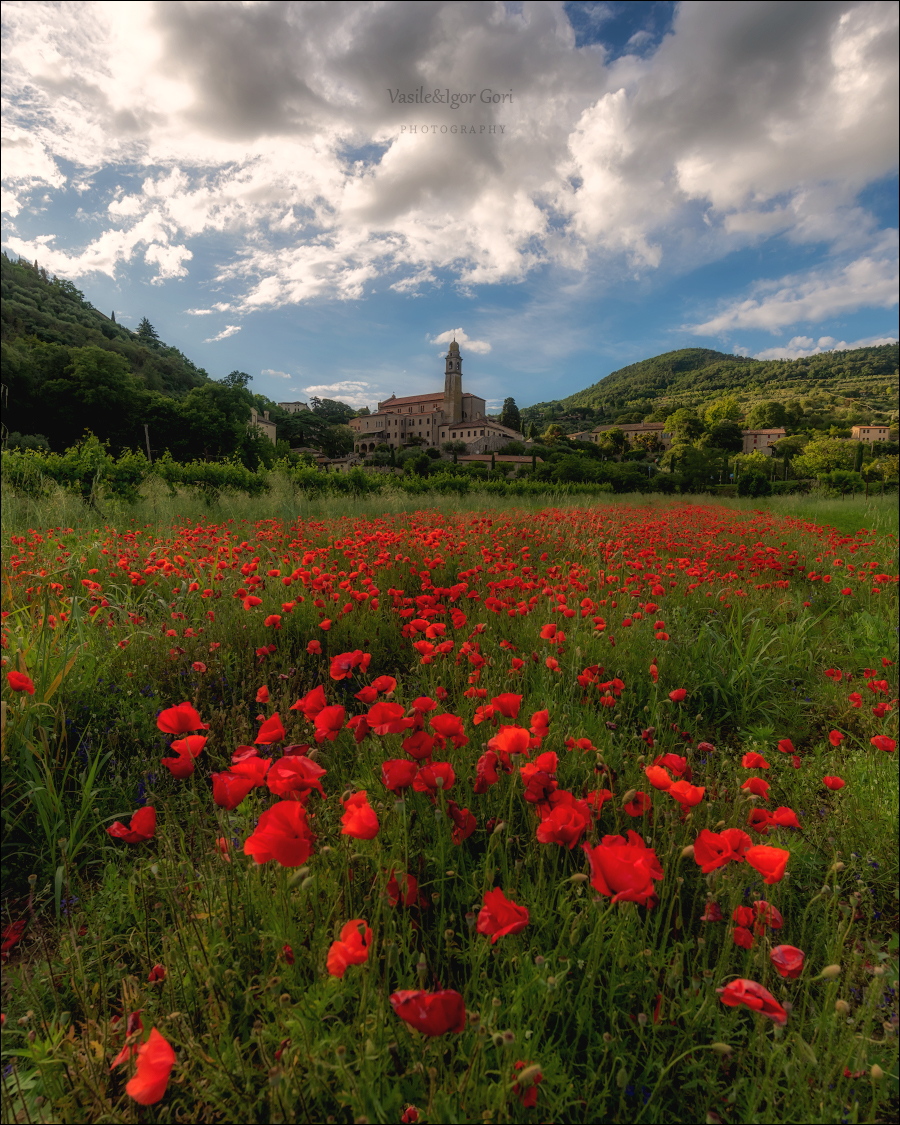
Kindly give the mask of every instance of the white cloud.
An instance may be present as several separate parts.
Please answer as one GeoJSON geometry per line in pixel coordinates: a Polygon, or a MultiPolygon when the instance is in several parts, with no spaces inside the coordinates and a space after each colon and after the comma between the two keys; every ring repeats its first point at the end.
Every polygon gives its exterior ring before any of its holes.
{"type": "Polygon", "coordinates": [[[893,255],[866,255],[841,266],[835,265],[806,273],[758,283],[753,288],[754,296],[733,302],[707,321],[691,326],[692,331],[701,335],[722,335],[736,328],[762,328],[774,333],[787,325],[818,322],[828,317],[849,313],[864,307],[890,308],[898,302],[898,260],[892,247],[893,255]]]}
{"type": "MultiPolygon", "coordinates": [[[[61,4],[53,0],[14,0],[4,5],[8,136],[5,165],[10,213],[33,206],[35,192],[67,190],[66,167],[77,186],[99,169],[145,170],[142,187],[105,205],[108,230],[82,250],[56,237],[55,268],[71,277],[99,270],[112,276],[141,246],[162,280],[185,276],[193,238],[216,233],[220,280],[233,290],[232,307],[242,310],[328,298],[361,299],[379,280],[410,296],[450,275],[460,287],[519,281],[544,264],[601,272],[606,282],[716,257],[776,234],[865,256],[873,247],[872,217],[855,202],[859,189],[896,168],[897,5],[843,0],[830,4],[719,4],[682,0],[659,48],[611,60],[601,47],[578,48],[562,4],[373,3],[349,5],[109,2],[61,4]],[[455,111],[445,107],[392,105],[386,88],[414,89],[423,84],[444,88],[513,90],[513,103],[455,111]],[[504,127],[504,133],[440,133],[451,126],[504,127]]],[[[581,16],[601,24],[613,9],[597,4],[581,16]]],[[[640,31],[630,45],[645,49],[640,31]]]]}
{"type": "Polygon", "coordinates": [[[263,369],[260,374],[266,376],[271,376],[288,380],[293,377],[289,374],[278,370],[270,369],[263,369]]]}
{"type": "MultiPolygon", "coordinates": [[[[859,348],[885,345],[897,343],[897,337],[885,336],[876,336],[860,339],[852,342],[838,341],[829,336],[821,337],[816,341],[806,336],[798,336],[791,339],[786,346],[769,348],[754,354],[754,358],[762,360],[781,359],[796,359],[819,354],[829,351],[847,351],[859,348]]],[[[748,349],[742,349],[742,354],[748,354],[748,349]]]]}
{"type": "Polygon", "coordinates": [[[215,303],[211,308],[203,308],[189,309],[185,310],[186,314],[197,316],[210,315],[217,311],[222,312],[227,311],[231,311],[232,307],[230,303],[224,302],[215,303]]]}
{"type": "Polygon", "coordinates": [[[342,380],[331,384],[311,385],[302,388],[303,392],[310,397],[337,399],[357,408],[366,405],[373,404],[377,396],[374,388],[366,381],[342,380]]]}
{"type": "Polygon", "coordinates": [[[428,342],[438,345],[448,344],[454,339],[468,351],[477,354],[487,354],[492,351],[491,344],[486,340],[471,339],[462,328],[455,328],[442,333],[433,338],[428,342]]]}
{"type": "Polygon", "coordinates": [[[241,330],[241,326],[227,325],[220,333],[205,340],[204,343],[215,342],[228,338],[241,330]]]}

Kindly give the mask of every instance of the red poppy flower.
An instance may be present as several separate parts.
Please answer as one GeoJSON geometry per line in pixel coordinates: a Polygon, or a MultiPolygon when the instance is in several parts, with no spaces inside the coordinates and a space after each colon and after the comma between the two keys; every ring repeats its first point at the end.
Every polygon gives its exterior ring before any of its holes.
{"type": "Polygon", "coordinates": [[[745,906],[738,906],[733,910],[732,919],[737,925],[745,927],[752,926],[756,918],[755,912],[752,908],[745,906]]]}
{"type": "Polygon", "coordinates": [[[372,931],[364,919],[353,919],[343,926],[339,939],[332,944],[327,957],[326,966],[330,975],[342,978],[349,966],[363,963],[367,961],[372,938],[372,931]]]}
{"type": "Polygon", "coordinates": [[[294,703],[289,710],[300,710],[308,721],[314,720],[321,710],[326,707],[327,703],[323,685],[318,685],[294,703]]]}
{"type": "Polygon", "coordinates": [[[156,964],[152,968],[148,976],[148,982],[152,984],[155,983],[161,983],[165,980],[166,974],[166,970],[164,966],[160,964],[156,964]]]}
{"type": "Polygon", "coordinates": [[[782,880],[791,853],[786,849],[765,845],[755,845],[748,849],[745,856],[747,863],[763,875],[765,884],[772,885],[782,880]]]}
{"type": "Polygon", "coordinates": [[[257,691],[255,699],[255,702],[260,703],[269,703],[269,690],[266,685],[262,685],[257,691]]]}
{"type": "Polygon", "coordinates": [[[753,935],[751,931],[742,926],[735,926],[732,933],[732,937],[735,944],[741,948],[748,949],[752,948],[753,944],[753,935]]]}
{"type": "Polygon", "coordinates": [[[514,1070],[518,1072],[523,1071],[523,1083],[515,1082],[513,1086],[513,1092],[518,1096],[523,1108],[532,1108],[536,1105],[538,1094],[537,1087],[543,1080],[543,1076],[540,1070],[535,1066],[530,1066],[523,1060],[518,1060],[514,1065],[514,1070]]]}
{"type": "Polygon", "coordinates": [[[796,814],[793,810],[788,807],[781,806],[777,808],[769,815],[772,822],[782,827],[787,827],[800,828],[800,824],[796,814]]]}
{"type": "Polygon", "coordinates": [[[352,675],[355,669],[359,667],[362,672],[366,671],[371,659],[370,654],[364,654],[360,649],[355,651],[337,655],[332,659],[330,667],[330,675],[332,679],[339,681],[352,675]]]}
{"type": "Polygon", "coordinates": [[[322,708],[315,716],[315,740],[320,743],[326,739],[333,742],[337,737],[343,727],[345,716],[345,708],[340,705],[333,705],[322,708]]]}
{"type": "Polygon", "coordinates": [[[430,717],[430,725],[436,735],[443,739],[452,741],[454,748],[459,748],[468,744],[469,739],[465,736],[462,719],[454,715],[447,713],[430,717]]]}
{"type": "Polygon", "coordinates": [[[854,692],[849,695],[848,699],[852,708],[858,709],[862,707],[862,697],[860,693],[854,692]]]}
{"type": "Polygon", "coordinates": [[[790,739],[783,739],[778,742],[778,750],[783,753],[788,754],[795,754],[796,752],[790,739]]]}
{"type": "Polygon", "coordinates": [[[174,1049],[156,1029],[152,1027],[148,1040],[136,1049],[137,1061],[136,1075],[126,1085],[126,1093],[140,1105],[153,1105],[160,1101],[165,1094],[170,1075],[176,1060],[174,1049]]]}
{"type": "Polygon", "coordinates": [[[396,703],[380,702],[371,707],[366,717],[368,725],[373,732],[380,736],[397,733],[402,733],[408,726],[402,705],[396,703]]]}
{"type": "Polygon", "coordinates": [[[839,790],[845,787],[845,781],[837,776],[824,776],[822,780],[826,787],[832,790],[839,790]]]}
{"type": "Polygon", "coordinates": [[[591,811],[592,816],[596,819],[601,815],[602,807],[605,802],[613,799],[614,795],[612,791],[608,789],[599,789],[589,792],[585,797],[585,803],[591,811]]]}
{"type": "Polygon", "coordinates": [[[377,836],[379,829],[379,824],[376,814],[368,803],[366,791],[362,790],[354,794],[343,803],[345,811],[341,818],[343,827],[340,833],[358,839],[372,839],[377,836]]]}
{"type": "Polygon", "coordinates": [[[492,737],[488,743],[488,748],[501,756],[501,760],[508,764],[510,754],[523,754],[528,750],[531,740],[529,732],[524,728],[514,725],[502,726],[497,734],[492,737]]]}
{"type": "Polygon", "coordinates": [[[190,703],[186,701],[176,706],[163,710],[157,718],[157,725],[160,730],[166,733],[179,735],[202,729],[208,729],[208,724],[204,724],[198,713],[190,703]]]}
{"type": "Polygon", "coordinates": [[[307,645],[307,651],[309,655],[322,655],[322,650],[321,643],[317,640],[310,640],[307,645]]]}
{"type": "Polygon", "coordinates": [[[213,799],[216,806],[229,810],[238,807],[257,783],[252,778],[239,776],[232,771],[212,772],[213,792],[213,799]]]}
{"type": "Polygon", "coordinates": [[[783,927],[784,919],[780,912],[770,903],[764,900],[757,900],[753,905],[757,918],[760,922],[773,929],[779,929],[783,927]]]}
{"type": "Polygon", "coordinates": [[[529,922],[529,912],[527,908],[518,905],[507,899],[500,887],[485,893],[483,906],[478,914],[477,933],[491,935],[491,943],[495,944],[500,937],[522,932],[529,922]]]}
{"type": "Polygon", "coordinates": [[[288,965],[293,965],[295,962],[295,956],[289,943],[282,946],[282,953],[288,965]]]}
{"type": "Polygon", "coordinates": [[[655,765],[646,766],[644,771],[647,778],[650,783],[655,789],[664,791],[670,789],[673,783],[671,776],[665,769],[655,765]]]}
{"type": "Polygon", "coordinates": [[[502,716],[513,720],[517,718],[523,696],[511,693],[504,693],[491,699],[491,705],[496,713],[502,716]]]}
{"type": "Polygon", "coordinates": [[[803,951],[790,945],[780,945],[773,948],[770,953],[770,961],[780,975],[788,979],[795,979],[799,977],[804,965],[805,955],[803,951]]]}
{"type": "Polygon", "coordinates": [[[274,859],[281,867],[300,867],[309,857],[315,837],[310,831],[304,807],[297,801],[282,801],[262,813],[254,831],[244,843],[244,853],[251,856],[259,866],[274,859]]]}
{"type": "Polygon", "coordinates": [[[257,745],[270,745],[284,740],[286,735],[284,728],[281,722],[279,714],[277,712],[262,723],[254,743],[257,745]]]}
{"type": "Polygon", "coordinates": [[[695,807],[703,798],[705,791],[705,787],[698,787],[685,780],[678,780],[669,787],[668,794],[685,808],[695,807]]]}
{"type": "Polygon", "coordinates": [[[377,689],[372,685],[364,687],[354,694],[354,698],[368,706],[374,702],[378,694],[377,689]]]}
{"type": "Polygon", "coordinates": [[[741,786],[741,790],[748,790],[751,794],[761,797],[768,802],[768,791],[770,787],[769,783],[762,778],[754,777],[749,777],[741,786]]]}
{"type": "Polygon", "coordinates": [[[455,784],[455,773],[451,765],[445,762],[439,762],[420,767],[413,785],[415,791],[428,794],[434,801],[436,797],[438,788],[449,790],[455,784]]]}
{"type": "Polygon", "coordinates": [[[410,761],[403,759],[387,760],[382,763],[382,782],[389,790],[395,793],[412,785],[416,777],[418,767],[415,761],[410,761]]]}
{"type": "Polygon", "coordinates": [[[676,703],[680,703],[686,698],[687,692],[685,688],[679,688],[669,692],[669,697],[672,702],[676,703]]]}
{"type": "Polygon", "coordinates": [[[584,806],[584,812],[574,803],[557,803],[548,814],[544,816],[536,831],[536,838],[542,844],[555,843],[572,849],[589,825],[590,816],[583,801],[578,803],[584,806]]]}
{"type": "Polygon", "coordinates": [[[7,680],[12,691],[19,692],[25,692],[31,695],[35,695],[35,685],[29,676],[14,670],[7,672],[7,680]]]}
{"type": "Polygon", "coordinates": [[[423,1034],[434,1037],[450,1032],[458,1034],[465,1030],[466,1022],[464,999],[458,992],[451,990],[442,990],[434,992],[419,990],[400,990],[390,995],[389,1000],[396,1014],[423,1034]]]}
{"type": "Polygon", "coordinates": [[[475,831],[477,824],[475,816],[466,808],[461,808],[452,800],[448,800],[448,813],[454,825],[452,832],[452,842],[456,845],[461,845],[475,831]]]}
{"type": "Polygon", "coordinates": [[[117,820],[107,829],[108,834],[114,838],[120,839],[127,843],[139,843],[148,841],[155,835],[156,819],[155,807],[145,806],[134,813],[131,819],[129,828],[117,820]]]}
{"type": "Polygon", "coordinates": [[[557,629],[557,625],[554,623],[543,625],[540,631],[540,638],[545,640],[552,641],[556,640],[557,629]]]}
{"type": "Polygon", "coordinates": [[[870,744],[880,751],[892,753],[896,750],[896,741],[884,735],[876,735],[870,739],[870,744]]]}
{"type": "Polygon", "coordinates": [[[414,876],[407,874],[400,874],[399,881],[391,869],[386,889],[388,900],[391,907],[396,907],[401,904],[406,907],[414,906],[418,901],[418,883],[414,876]]]}
{"type": "Polygon", "coordinates": [[[700,921],[708,922],[721,921],[723,916],[721,909],[715,901],[707,901],[703,914],[700,921]]]}
{"type": "Polygon", "coordinates": [[[830,743],[833,747],[837,747],[845,739],[845,735],[841,732],[837,730],[832,730],[829,734],[829,739],[830,743]]]}
{"type": "Polygon", "coordinates": [[[543,710],[532,713],[530,728],[531,735],[542,738],[549,734],[549,727],[550,719],[548,710],[543,710]]]}
{"type": "Polygon", "coordinates": [[[423,730],[414,733],[403,740],[402,747],[409,755],[419,761],[430,760],[434,747],[435,739],[423,730]]]}
{"type": "Polygon", "coordinates": [[[657,902],[653,881],[663,879],[663,872],[654,850],[647,847],[642,838],[635,832],[629,830],[627,842],[622,836],[605,836],[599,846],[583,845],[592,872],[591,885],[601,894],[612,897],[613,902],[630,901],[653,906],[657,902]]]}
{"type": "Polygon", "coordinates": [[[499,761],[498,755],[492,751],[488,751],[479,758],[476,764],[476,779],[473,790],[477,794],[483,794],[491,786],[497,783],[499,779],[496,768],[499,761]]]}
{"type": "Polygon", "coordinates": [[[679,777],[684,776],[690,782],[692,775],[685,756],[676,755],[671,753],[667,753],[658,757],[654,760],[653,765],[662,767],[670,771],[679,777]]]}
{"type": "Polygon", "coordinates": [[[744,979],[739,979],[731,982],[726,986],[717,990],[723,1003],[732,1007],[743,1005],[774,1021],[777,1025],[784,1026],[787,1021],[787,1013],[769,992],[756,982],[744,979]]]}
{"type": "Polygon", "coordinates": [[[727,829],[720,834],[705,829],[700,832],[694,844],[694,858],[704,874],[708,874],[714,870],[724,866],[730,861],[742,862],[744,854],[752,843],[751,838],[739,829],[727,829]]]}
{"type": "Polygon", "coordinates": [[[632,799],[624,805],[624,810],[627,815],[634,817],[642,817],[652,804],[651,798],[644,792],[638,791],[632,799]]]}
{"type": "Polygon", "coordinates": [[[770,764],[765,760],[763,756],[755,752],[747,752],[742,759],[742,766],[747,769],[759,768],[766,769],[770,769],[770,764]]]}
{"type": "Polygon", "coordinates": [[[164,758],[160,761],[177,779],[185,779],[194,773],[194,760],[201,752],[207,741],[206,736],[189,735],[182,739],[173,741],[170,748],[178,755],[174,758],[164,758]]]}
{"type": "Polygon", "coordinates": [[[438,705],[436,701],[429,697],[423,696],[414,700],[411,705],[412,709],[421,714],[424,714],[436,709],[438,705]]]}
{"type": "Polygon", "coordinates": [[[378,693],[390,694],[396,689],[397,683],[396,678],[386,675],[382,675],[373,680],[370,686],[378,693]]]}
{"type": "Polygon", "coordinates": [[[324,797],[324,791],[319,779],[326,774],[326,770],[304,755],[291,755],[282,758],[271,765],[265,780],[270,791],[281,797],[286,797],[291,794],[296,794],[302,799],[308,797],[311,790],[315,789],[324,797]]]}

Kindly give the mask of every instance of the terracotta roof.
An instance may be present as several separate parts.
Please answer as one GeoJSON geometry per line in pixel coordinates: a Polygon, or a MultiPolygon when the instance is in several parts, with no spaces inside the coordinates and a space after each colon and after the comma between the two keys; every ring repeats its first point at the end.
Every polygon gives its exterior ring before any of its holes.
{"type": "MultiPolygon", "coordinates": [[[[379,412],[386,406],[408,405],[431,400],[444,400],[444,391],[439,391],[416,395],[398,397],[394,396],[378,402],[379,412]]],[[[462,398],[480,398],[481,396],[474,395],[470,392],[462,392],[462,398]]]]}
{"type": "Polygon", "coordinates": [[[771,429],[765,429],[743,430],[742,432],[743,436],[780,434],[784,435],[787,432],[782,428],[773,428],[771,429]]]}
{"type": "Polygon", "coordinates": [[[520,433],[491,420],[483,417],[479,417],[471,421],[465,421],[447,425],[446,429],[453,430],[482,427],[489,428],[507,434],[514,438],[520,433]]]}

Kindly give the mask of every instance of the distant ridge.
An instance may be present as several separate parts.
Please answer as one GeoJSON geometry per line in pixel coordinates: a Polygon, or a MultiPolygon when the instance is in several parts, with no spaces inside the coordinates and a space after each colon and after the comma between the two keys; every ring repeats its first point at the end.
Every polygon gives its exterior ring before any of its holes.
{"type": "Polygon", "coordinates": [[[899,351],[896,343],[844,351],[825,352],[796,360],[759,360],[702,348],[687,348],[661,354],[620,368],[588,387],[559,400],[540,403],[523,409],[524,416],[589,408],[602,414],[629,411],[646,414],[665,408],[696,405],[722,397],[732,397],[742,404],[767,398],[782,400],[818,392],[864,398],[886,410],[896,397],[899,351]]]}

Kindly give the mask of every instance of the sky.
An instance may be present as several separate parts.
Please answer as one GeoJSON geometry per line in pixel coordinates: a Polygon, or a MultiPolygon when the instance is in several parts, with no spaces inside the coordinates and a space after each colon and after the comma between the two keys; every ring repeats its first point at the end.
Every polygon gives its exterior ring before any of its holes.
{"type": "Polygon", "coordinates": [[[75,282],[96,307],[135,329],[142,317],[215,379],[237,369],[253,375],[253,389],[277,401],[327,397],[373,408],[380,398],[440,389],[448,341],[460,342],[465,385],[496,410],[509,395],[521,406],[563,397],[632,362],[678,348],[701,347],[765,358],[789,358],[897,339],[898,7],[892,0],[636,2],[216,2],[26,2],[3,3],[3,247],[75,282]]]}

